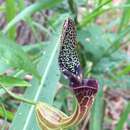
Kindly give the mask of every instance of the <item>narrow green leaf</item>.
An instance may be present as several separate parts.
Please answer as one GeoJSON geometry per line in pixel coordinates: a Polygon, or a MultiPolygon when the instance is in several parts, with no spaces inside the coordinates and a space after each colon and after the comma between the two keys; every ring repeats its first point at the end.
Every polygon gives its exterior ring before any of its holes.
{"type": "Polygon", "coordinates": [[[111,54],[116,51],[121,47],[121,44],[124,38],[129,34],[130,30],[130,26],[127,26],[127,28],[120,31],[120,32],[117,36],[114,41],[108,49],[108,53],[111,54]]]}
{"type": "Polygon", "coordinates": [[[79,27],[79,28],[83,28],[85,26],[89,23],[91,22],[91,20],[95,19],[98,15],[105,12],[105,10],[102,11],[101,8],[105,7],[104,6],[109,4],[109,2],[110,4],[112,0],[106,0],[106,1],[102,3],[99,5],[97,5],[99,6],[95,8],[92,12],[93,13],[87,14],[88,15],[84,16],[84,19],[80,22],[79,27]]]}
{"type": "Polygon", "coordinates": [[[0,85],[7,86],[5,87],[12,86],[18,86],[22,87],[27,86],[31,86],[29,85],[31,84],[26,81],[15,77],[3,75],[0,75],[0,85]]]}
{"type": "MultiPolygon", "coordinates": [[[[5,4],[6,2],[5,6],[6,4],[6,18],[7,22],[9,22],[15,17],[16,11],[16,1],[14,0],[6,0],[5,4]]],[[[14,39],[15,35],[15,26],[11,27],[13,28],[10,28],[8,32],[9,38],[14,39]]]]}
{"type": "MultiPolygon", "coordinates": [[[[60,71],[59,73],[58,63],[57,58],[58,60],[58,55],[59,39],[58,41],[59,35],[57,35],[53,34],[53,37],[46,47],[47,48],[43,48],[43,55],[38,66],[38,70],[42,76],[42,78],[40,84],[39,83],[36,79],[32,80],[32,86],[26,90],[26,92],[24,96],[25,97],[35,101],[43,101],[48,103],[51,104],[53,103],[54,95],[55,97],[57,83],[60,77],[60,71]]],[[[32,106],[25,104],[22,103],[17,112],[14,120],[10,129],[11,130],[39,130],[36,119],[35,120],[34,106],[32,106]]]]}
{"type": "Polygon", "coordinates": [[[64,0],[49,0],[48,2],[48,0],[44,2],[37,2],[31,5],[26,8],[21,12],[13,19],[7,24],[3,31],[3,33],[7,33],[9,29],[13,26],[18,22],[21,20],[22,20],[28,16],[29,16],[35,12],[40,10],[43,9],[47,9],[52,8],[63,1],[64,0]]]}
{"type": "Polygon", "coordinates": [[[130,65],[127,65],[127,66],[117,73],[118,78],[119,77],[129,73],[130,71],[130,65]]]}
{"type": "MultiPolygon", "coordinates": [[[[130,17],[129,13],[130,15],[130,8],[129,7],[125,7],[123,11],[123,13],[119,27],[118,32],[120,32],[124,27],[124,29],[127,28],[127,27],[129,23],[130,17]]],[[[130,4],[130,0],[127,0],[126,3],[126,5],[129,5],[130,4]]]]}
{"type": "MultiPolygon", "coordinates": [[[[6,119],[10,121],[12,121],[14,117],[14,114],[11,112],[6,110],[6,119]]],[[[5,114],[3,113],[3,109],[0,105],[0,117],[5,118],[5,114]]]]}
{"type": "Polygon", "coordinates": [[[18,0],[17,5],[18,3],[19,10],[22,11],[24,9],[25,5],[25,1],[23,0],[18,0]]]}
{"type": "Polygon", "coordinates": [[[129,113],[130,115],[130,102],[129,102],[126,108],[122,114],[119,121],[116,126],[115,130],[123,130],[124,125],[127,120],[128,116],[129,113]]]}
{"type": "Polygon", "coordinates": [[[0,60],[0,74],[5,72],[9,67],[9,65],[7,65],[4,61],[0,60]]]}
{"type": "Polygon", "coordinates": [[[14,44],[14,42],[10,40],[5,37],[0,37],[0,56],[1,60],[2,60],[7,64],[15,68],[23,70],[32,74],[38,78],[39,78],[39,75],[35,68],[35,67],[26,54],[23,50],[18,44],[14,44]]]}

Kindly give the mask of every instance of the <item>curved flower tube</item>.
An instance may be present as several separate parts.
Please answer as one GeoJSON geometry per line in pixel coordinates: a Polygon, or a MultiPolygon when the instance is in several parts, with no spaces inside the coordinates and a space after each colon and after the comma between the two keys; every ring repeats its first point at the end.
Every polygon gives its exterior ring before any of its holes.
{"type": "Polygon", "coordinates": [[[74,112],[71,116],[68,116],[61,111],[55,108],[44,103],[39,102],[35,107],[37,119],[40,127],[43,129],[41,130],[61,130],[64,128],[66,128],[74,125],[79,123],[87,116],[89,111],[91,108],[95,98],[96,94],[98,90],[98,82],[94,79],[83,79],[82,72],[82,68],[81,70],[80,63],[78,57],[78,56],[75,50],[76,46],[76,31],[74,23],[72,19],[68,18],[69,19],[65,20],[63,27],[61,39],[61,45],[60,49],[59,58],[58,59],[60,68],[62,73],[69,79],[70,83],[70,87],[77,100],[77,104],[76,108],[74,112]]]}

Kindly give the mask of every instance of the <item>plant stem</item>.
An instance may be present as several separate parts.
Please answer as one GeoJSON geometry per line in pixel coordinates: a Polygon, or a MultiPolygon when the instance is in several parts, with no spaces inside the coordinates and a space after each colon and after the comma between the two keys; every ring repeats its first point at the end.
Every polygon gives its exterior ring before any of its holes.
{"type": "Polygon", "coordinates": [[[1,107],[3,112],[4,118],[4,120],[3,125],[1,130],[5,130],[6,128],[7,123],[6,125],[7,122],[7,113],[5,108],[2,102],[1,107]]]}
{"type": "Polygon", "coordinates": [[[17,100],[27,103],[32,105],[36,105],[36,102],[32,101],[28,99],[26,99],[13,93],[10,91],[5,87],[1,85],[2,88],[12,97],[17,100]]]}
{"type": "Polygon", "coordinates": [[[71,11],[74,16],[75,23],[77,24],[78,23],[77,18],[77,6],[75,1],[73,0],[68,0],[68,4],[71,11]]]}

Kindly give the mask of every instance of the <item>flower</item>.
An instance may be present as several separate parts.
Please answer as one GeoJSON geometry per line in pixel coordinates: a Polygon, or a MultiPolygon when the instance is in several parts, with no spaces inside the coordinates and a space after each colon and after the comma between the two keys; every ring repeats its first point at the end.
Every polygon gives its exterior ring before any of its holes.
{"type": "Polygon", "coordinates": [[[98,90],[98,84],[97,80],[91,78],[85,79],[83,77],[82,71],[78,57],[76,50],[75,52],[76,44],[76,29],[74,23],[72,19],[68,18],[64,23],[61,38],[61,45],[60,49],[59,56],[58,60],[61,72],[69,79],[70,84],[69,84],[75,96],[77,101],[77,105],[75,110],[73,114],[71,116],[67,116],[66,114],[59,110],[53,107],[48,105],[49,104],[38,102],[35,108],[36,112],[36,116],[40,127],[43,129],[50,130],[50,129],[55,130],[59,130],[63,128],[66,128],[71,126],[76,125],[82,121],[88,114],[88,113],[90,110],[94,101],[96,94],[98,90]]]}

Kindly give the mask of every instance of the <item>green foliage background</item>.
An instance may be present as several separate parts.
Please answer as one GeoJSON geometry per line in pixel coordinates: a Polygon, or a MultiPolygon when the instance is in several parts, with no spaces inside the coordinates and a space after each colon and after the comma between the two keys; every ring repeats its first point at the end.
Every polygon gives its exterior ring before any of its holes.
{"type": "MultiPolygon", "coordinates": [[[[5,27],[0,30],[0,74],[2,75],[9,69],[14,71],[8,75],[12,77],[5,76],[4,80],[1,79],[0,84],[6,83],[4,85],[9,87],[10,89],[16,86],[20,87],[23,86],[30,86],[25,82],[20,80],[28,73],[33,75],[33,79],[31,81],[31,86],[24,89],[23,97],[35,101],[44,101],[57,107],[68,113],[67,104],[67,96],[71,96],[69,92],[65,90],[57,93],[57,87],[59,83],[64,86],[69,85],[60,73],[57,61],[60,41],[59,40],[61,33],[63,23],[66,18],[69,17],[73,18],[76,24],[77,30],[77,39],[78,45],[77,49],[85,77],[95,77],[99,82],[99,91],[91,113],[91,118],[89,122],[89,130],[103,130],[104,106],[105,103],[103,90],[107,87],[107,90],[114,88],[129,89],[130,85],[129,70],[130,72],[130,58],[125,48],[128,48],[129,44],[129,39],[130,27],[129,23],[130,17],[130,0],[128,0],[122,4],[115,5],[111,0],[94,0],[91,9],[89,6],[89,2],[85,0],[34,0],[30,5],[26,6],[24,0],[5,0],[5,5],[0,5],[0,11],[5,14],[7,23],[5,27]],[[22,20],[27,24],[32,31],[33,35],[36,39],[34,44],[28,44],[24,46],[18,45],[16,42],[16,36],[17,30],[16,25],[22,20]],[[45,12],[50,11],[49,15],[45,13],[45,24],[43,25],[33,19],[33,14],[44,11],[45,12]],[[38,35],[40,31],[44,33],[46,37],[44,41],[40,40],[39,39],[38,35]],[[79,10],[83,8],[84,10],[81,14],[79,10]],[[99,20],[104,20],[101,25],[99,20]],[[111,30],[116,27],[116,32],[111,30]],[[116,12],[120,9],[120,13],[116,12]],[[14,81],[14,85],[13,83],[8,81],[14,81]]],[[[34,107],[25,103],[18,105],[12,102],[11,107],[17,111],[15,114],[9,110],[6,110],[7,103],[6,98],[2,97],[5,92],[1,87],[0,89],[0,116],[7,120],[12,122],[11,125],[10,130],[37,130],[39,129],[36,123],[34,111],[34,107]]],[[[129,104],[119,120],[115,129],[118,130],[122,130],[125,123],[130,112],[129,104]]],[[[80,126],[75,126],[75,128],[69,128],[72,130],[78,130],[80,126]]],[[[3,129],[7,126],[3,126],[3,129]]]]}

